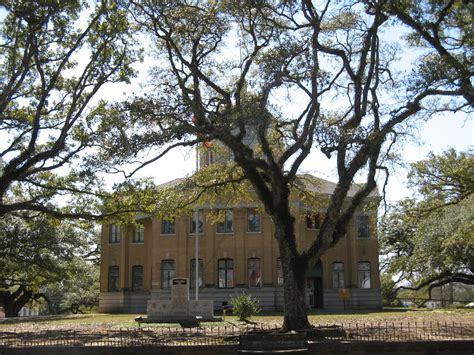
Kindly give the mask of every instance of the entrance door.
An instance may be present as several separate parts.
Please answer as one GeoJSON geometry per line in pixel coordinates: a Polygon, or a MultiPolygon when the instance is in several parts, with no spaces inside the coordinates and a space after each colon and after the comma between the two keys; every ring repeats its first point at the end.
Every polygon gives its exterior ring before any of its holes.
{"type": "Polygon", "coordinates": [[[312,307],[317,308],[323,308],[323,295],[322,278],[315,278],[313,279],[314,285],[314,291],[313,302],[312,307]]]}
{"type": "Polygon", "coordinates": [[[310,308],[323,308],[323,293],[322,270],[322,265],[319,260],[315,265],[310,271],[307,276],[308,278],[308,284],[310,291],[310,308]]]}

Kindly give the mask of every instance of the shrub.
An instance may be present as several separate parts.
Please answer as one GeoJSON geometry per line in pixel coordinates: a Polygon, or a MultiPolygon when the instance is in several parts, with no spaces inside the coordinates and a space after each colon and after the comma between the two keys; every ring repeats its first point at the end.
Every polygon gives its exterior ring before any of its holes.
{"type": "Polygon", "coordinates": [[[232,296],[231,301],[233,312],[236,316],[238,316],[240,321],[246,321],[252,316],[260,312],[259,300],[249,294],[241,293],[243,294],[232,296]]]}

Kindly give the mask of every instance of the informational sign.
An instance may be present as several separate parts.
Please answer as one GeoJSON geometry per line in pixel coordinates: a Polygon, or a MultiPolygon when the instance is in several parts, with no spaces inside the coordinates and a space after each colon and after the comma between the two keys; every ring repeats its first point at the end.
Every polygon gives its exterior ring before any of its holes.
{"type": "Polygon", "coordinates": [[[338,293],[340,301],[341,300],[345,301],[350,299],[350,290],[347,288],[339,288],[338,293]]]}

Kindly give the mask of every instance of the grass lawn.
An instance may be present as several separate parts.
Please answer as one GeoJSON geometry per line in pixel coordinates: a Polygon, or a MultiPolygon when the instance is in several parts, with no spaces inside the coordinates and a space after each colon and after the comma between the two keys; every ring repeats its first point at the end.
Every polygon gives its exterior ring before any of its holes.
{"type": "MultiPolygon", "coordinates": [[[[474,310],[454,309],[439,309],[435,310],[419,309],[386,309],[377,311],[349,311],[343,312],[311,311],[308,318],[312,324],[358,323],[382,323],[386,322],[393,323],[451,322],[474,324],[474,310]]],[[[27,319],[5,320],[0,323],[0,332],[27,332],[35,330],[50,330],[71,329],[79,331],[90,331],[109,330],[123,328],[137,328],[138,324],[133,320],[139,314],[86,314],[55,317],[48,317],[27,319]]],[[[282,313],[263,313],[251,318],[252,323],[274,325],[282,324],[282,313]]],[[[233,325],[242,325],[235,316],[226,316],[224,322],[202,322],[202,326],[233,325]]],[[[145,327],[174,327],[180,325],[165,323],[144,324],[145,327]]]]}

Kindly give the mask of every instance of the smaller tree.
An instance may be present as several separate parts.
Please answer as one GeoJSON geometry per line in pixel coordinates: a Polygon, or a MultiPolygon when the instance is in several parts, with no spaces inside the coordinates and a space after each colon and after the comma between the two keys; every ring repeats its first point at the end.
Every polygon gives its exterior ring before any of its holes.
{"type": "Polygon", "coordinates": [[[410,186],[418,188],[419,199],[410,198],[400,201],[383,221],[381,239],[381,253],[387,256],[382,268],[390,275],[398,275],[397,286],[394,292],[404,288],[415,291],[422,290],[427,291],[427,298],[431,298],[431,292],[435,288],[455,282],[470,285],[474,284],[474,212],[474,181],[473,176],[474,158],[471,152],[458,153],[452,149],[438,156],[430,154],[429,159],[413,164],[409,177],[410,186]]]}
{"type": "Polygon", "coordinates": [[[99,268],[96,263],[92,263],[79,257],[66,264],[68,276],[60,282],[48,285],[44,289],[44,293],[48,300],[46,304],[46,311],[53,314],[71,313],[75,314],[93,311],[97,309],[99,302],[99,268]]]}
{"type": "Polygon", "coordinates": [[[34,300],[44,299],[49,302],[47,289],[60,284],[64,291],[69,284],[80,284],[79,280],[93,278],[94,273],[89,271],[84,274],[86,263],[82,258],[91,254],[89,249],[93,242],[94,234],[89,230],[90,226],[86,224],[63,223],[41,215],[19,218],[11,215],[0,218],[0,302],[3,306],[7,317],[16,317],[23,306],[34,300]],[[80,278],[76,277],[81,274],[80,278]]]}
{"type": "Polygon", "coordinates": [[[383,306],[388,307],[398,307],[402,305],[400,300],[394,292],[397,286],[397,282],[393,280],[392,275],[386,273],[381,275],[381,293],[383,306]]]}
{"type": "Polygon", "coordinates": [[[248,322],[251,316],[255,315],[260,312],[259,302],[258,299],[249,294],[241,293],[243,294],[232,296],[231,301],[233,312],[238,317],[240,321],[248,322]]]}

